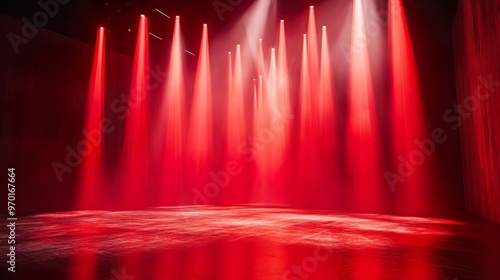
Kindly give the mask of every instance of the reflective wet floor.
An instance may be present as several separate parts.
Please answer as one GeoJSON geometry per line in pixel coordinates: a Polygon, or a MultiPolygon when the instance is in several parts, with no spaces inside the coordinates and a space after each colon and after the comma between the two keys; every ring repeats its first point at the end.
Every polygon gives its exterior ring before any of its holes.
{"type": "MultiPolygon", "coordinates": [[[[0,279],[104,279],[108,280],[203,279],[286,279],[290,280],[311,279],[500,279],[500,226],[480,220],[455,220],[370,214],[353,214],[337,212],[271,208],[193,206],[161,208],[143,211],[100,212],[96,211],[53,213],[19,218],[16,228],[16,273],[9,272],[4,260],[0,274],[0,279]]],[[[6,242],[1,242],[0,251],[9,253],[6,242]]],[[[6,241],[7,236],[3,230],[1,238],[6,241]]]]}

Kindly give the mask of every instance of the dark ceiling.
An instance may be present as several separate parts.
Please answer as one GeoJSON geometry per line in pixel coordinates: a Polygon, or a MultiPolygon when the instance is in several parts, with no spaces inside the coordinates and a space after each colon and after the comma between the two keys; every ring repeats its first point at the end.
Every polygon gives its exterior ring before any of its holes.
{"type": "MultiPolygon", "coordinates": [[[[58,0],[63,3],[67,1],[67,5],[58,3],[59,10],[54,16],[50,18],[45,28],[83,42],[94,44],[96,31],[98,26],[103,26],[108,30],[110,41],[109,48],[114,51],[130,54],[133,47],[140,14],[145,14],[149,20],[149,31],[168,41],[171,35],[173,24],[173,18],[178,14],[181,18],[181,22],[187,48],[198,49],[202,23],[209,23],[211,35],[221,31],[241,16],[244,12],[255,0],[218,0],[219,5],[226,5],[231,9],[221,15],[214,6],[216,1],[208,0],[177,0],[171,1],[159,0],[58,0]],[[170,17],[163,16],[158,10],[170,17]]],[[[43,10],[36,0],[8,0],[0,2],[0,12],[20,19],[24,17],[31,21],[36,12],[43,10]]],[[[302,0],[300,1],[280,1],[283,9],[289,12],[300,11],[313,1],[302,0]]],[[[40,2],[52,2],[57,0],[41,0],[40,2]]]]}
{"type": "MultiPolygon", "coordinates": [[[[49,18],[48,23],[45,28],[77,40],[91,44],[95,43],[95,35],[98,26],[104,26],[109,33],[108,38],[108,48],[113,51],[130,55],[133,53],[134,43],[140,13],[145,14],[149,20],[149,31],[163,39],[161,43],[157,38],[151,38],[152,42],[156,41],[160,44],[168,43],[173,29],[173,19],[176,15],[180,15],[186,48],[195,52],[198,49],[202,23],[209,23],[211,36],[224,31],[242,15],[245,11],[256,0],[103,0],[5,0],[0,2],[0,12],[20,19],[24,17],[31,21],[36,13],[42,10],[39,2],[58,2],[59,10],[54,16],[49,18]],[[232,9],[223,13],[222,17],[214,6],[216,2],[232,9]],[[157,9],[171,17],[170,19],[160,13],[157,9]]],[[[414,9],[425,10],[425,14],[438,17],[443,10],[456,9],[457,0],[404,0],[405,6],[409,5],[414,9]]],[[[303,12],[310,5],[314,5],[329,0],[278,0],[278,16],[283,17],[292,16],[303,12]]],[[[384,4],[388,0],[373,0],[384,4]]]]}

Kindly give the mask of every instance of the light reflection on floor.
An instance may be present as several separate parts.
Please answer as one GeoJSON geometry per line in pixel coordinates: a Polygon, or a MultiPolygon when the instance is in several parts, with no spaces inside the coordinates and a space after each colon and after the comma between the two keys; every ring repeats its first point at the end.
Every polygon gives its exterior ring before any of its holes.
{"type": "MultiPolygon", "coordinates": [[[[149,279],[393,279],[499,279],[499,270],[495,269],[500,253],[497,226],[485,224],[469,224],[452,220],[368,214],[353,214],[285,209],[238,207],[218,207],[193,206],[161,208],[144,211],[103,212],[91,211],[43,214],[22,218],[18,221],[17,270],[15,279],[109,279],[116,280],[149,279]]],[[[7,250],[3,243],[0,248],[3,252],[7,250]]]]}

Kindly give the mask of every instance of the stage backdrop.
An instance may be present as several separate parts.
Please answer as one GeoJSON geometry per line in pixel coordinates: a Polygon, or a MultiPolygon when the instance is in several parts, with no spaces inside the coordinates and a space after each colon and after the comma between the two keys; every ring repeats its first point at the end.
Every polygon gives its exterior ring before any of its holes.
{"type": "Polygon", "coordinates": [[[496,0],[473,1],[461,0],[459,6],[454,28],[454,41],[458,103],[458,113],[453,116],[456,126],[460,128],[462,148],[464,182],[466,205],[467,209],[493,221],[500,222],[500,120],[499,116],[500,100],[500,1],[496,0]]]}
{"type": "MultiPolygon", "coordinates": [[[[19,214],[74,210],[78,167],[72,168],[59,178],[52,167],[55,162],[67,165],[68,148],[75,150],[83,138],[85,104],[92,65],[94,46],[77,41],[44,29],[19,46],[19,53],[15,53],[6,35],[12,32],[21,34],[23,24],[21,20],[0,14],[0,99],[0,170],[15,166],[17,179],[16,204],[19,214]]],[[[424,164],[432,168],[432,183],[421,186],[425,191],[425,212],[417,214],[428,215],[454,214],[464,209],[459,136],[458,131],[451,128],[443,116],[456,102],[451,31],[455,11],[446,5],[438,4],[429,9],[429,1],[414,1],[405,3],[408,24],[415,54],[422,93],[423,109],[428,122],[429,130],[426,137],[430,137],[432,129],[443,128],[448,136],[446,144],[439,145],[424,164]]],[[[106,83],[104,108],[105,116],[111,120],[114,130],[105,137],[103,158],[106,174],[110,174],[100,193],[108,204],[114,204],[120,191],[120,185],[113,183],[113,175],[121,175],[117,171],[121,156],[125,122],[123,115],[124,100],[121,96],[129,93],[132,62],[130,56],[120,55],[109,51],[115,33],[107,33],[108,51],[106,55],[106,83]]],[[[152,52],[150,64],[161,85],[151,93],[155,105],[165,79],[164,74],[168,66],[165,57],[169,49],[168,45],[163,48],[163,57],[152,52]]],[[[377,87],[380,94],[377,98],[383,125],[381,135],[387,135],[389,104],[384,84],[377,87]]],[[[337,70],[335,84],[338,92],[339,110],[345,110],[346,99],[347,77],[337,70]]],[[[402,186],[394,194],[384,185],[385,194],[381,197],[389,208],[399,202],[397,194],[405,191],[402,186]]],[[[332,60],[338,65],[348,68],[339,46],[342,41],[332,40],[332,52],[341,58],[332,60]]],[[[197,58],[187,54],[187,67],[186,79],[193,76],[197,58]]],[[[231,45],[219,48],[214,46],[211,56],[226,55],[231,45]]],[[[186,80],[187,103],[191,106],[192,81],[186,80]]],[[[388,81],[380,70],[374,79],[381,85],[388,81]]],[[[200,35],[186,32],[184,36],[198,42],[200,35]]],[[[304,27],[297,25],[295,34],[300,38],[304,27]]],[[[390,145],[386,136],[382,138],[385,148],[390,145]]],[[[350,12],[346,9],[347,23],[351,23],[350,12]]],[[[210,38],[218,38],[222,33],[213,32],[210,38]]],[[[292,18],[293,14],[283,13],[284,18],[292,18]]],[[[7,200],[6,190],[0,196],[7,200]]],[[[319,17],[318,22],[331,22],[319,17]]],[[[147,193],[158,186],[151,185],[147,193]]],[[[97,31],[97,26],[89,26],[93,30],[97,31]]],[[[298,68],[298,63],[288,66],[298,68]]],[[[383,35],[378,40],[386,41],[383,35]]],[[[212,69],[221,67],[214,64],[212,69]]],[[[344,210],[350,210],[348,204],[344,210]]],[[[223,104],[214,100],[216,104],[223,104]]]]}
{"type": "MultiPolygon", "coordinates": [[[[35,35],[19,44],[17,54],[6,36],[11,32],[22,36],[23,21],[0,13],[0,32],[2,36],[0,42],[0,122],[1,126],[0,137],[0,165],[3,171],[10,167],[16,168],[16,206],[17,214],[25,214],[69,210],[73,207],[76,190],[75,183],[79,171],[77,167],[71,167],[58,178],[52,165],[56,162],[66,165],[67,149],[75,149],[83,137],[82,133],[85,111],[85,107],[95,47],[42,28],[37,31],[35,35]]],[[[114,151],[119,150],[125,123],[110,110],[111,103],[123,94],[128,94],[132,61],[130,57],[107,51],[107,70],[105,107],[106,117],[112,119],[115,130],[107,135],[104,143],[109,153],[106,157],[108,162],[107,167],[113,169],[113,163],[119,156],[114,151]]],[[[7,201],[7,191],[0,194],[3,201],[7,201]]],[[[106,196],[106,189],[101,193],[106,196]]]]}

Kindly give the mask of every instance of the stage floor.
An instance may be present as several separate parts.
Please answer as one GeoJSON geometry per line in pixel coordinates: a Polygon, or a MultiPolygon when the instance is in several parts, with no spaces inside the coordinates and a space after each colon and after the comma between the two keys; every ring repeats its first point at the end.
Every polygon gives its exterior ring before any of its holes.
{"type": "MultiPolygon", "coordinates": [[[[500,279],[500,226],[481,221],[466,221],[367,214],[351,214],[335,212],[272,208],[193,206],[160,208],[144,211],[105,212],[95,211],[52,213],[19,218],[16,225],[16,273],[8,272],[4,261],[0,279],[104,279],[108,280],[201,279],[290,279],[399,279],[500,279]]],[[[7,249],[6,242],[2,242],[0,248],[5,260],[7,249]]],[[[2,241],[8,238],[2,230],[2,241]]]]}

